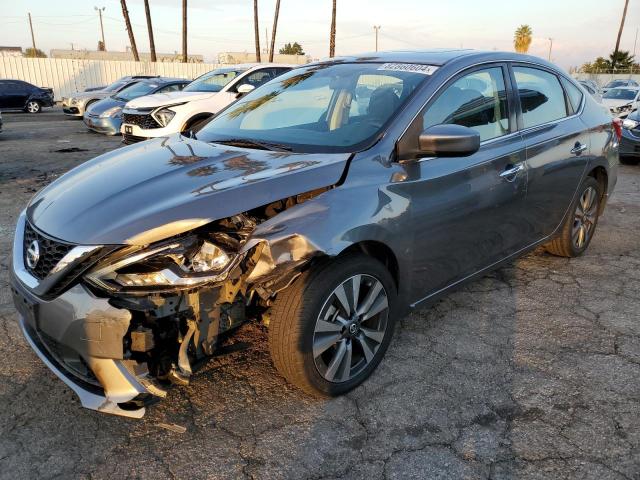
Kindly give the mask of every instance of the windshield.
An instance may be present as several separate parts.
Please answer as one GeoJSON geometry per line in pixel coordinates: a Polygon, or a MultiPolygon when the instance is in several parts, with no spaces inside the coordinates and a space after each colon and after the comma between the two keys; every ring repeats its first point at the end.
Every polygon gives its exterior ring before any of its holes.
{"type": "Polygon", "coordinates": [[[185,87],[182,91],[203,92],[219,92],[226,85],[237,76],[247,70],[245,69],[230,69],[218,69],[203,75],[199,77],[185,87]]]}
{"type": "Polygon", "coordinates": [[[138,97],[146,95],[158,88],[159,84],[156,83],[140,82],[125,88],[117,93],[113,98],[124,101],[129,101],[138,97]]]}
{"type": "Polygon", "coordinates": [[[608,83],[605,88],[613,88],[627,85],[627,82],[622,80],[615,80],[608,83]]]}
{"type": "Polygon", "coordinates": [[[401,106],[422,82],[429,78],[430,67],[424,65],[362,63],[346,64],[317,65],[293,70],[256,89],[225,110],[197,133],[198,139],[213,142],[243,139],[288,147],[287,149],[303,152],[346,152],[358,150],[373,140],[401,106]]]}
{"type": "Polygon", "coordinates": [[[603,98],[609,99],[628,100],[633,100],[636,96],[637,90],[632,89],[616,88],[609,91],[603,95],[603,98]]]}
{"type": "Polygon", "coordinates": [[[104,88],[104,91],[111,92],[116,92],[125,86],[130,82],[128,81],[116,81],[104,88]]]}

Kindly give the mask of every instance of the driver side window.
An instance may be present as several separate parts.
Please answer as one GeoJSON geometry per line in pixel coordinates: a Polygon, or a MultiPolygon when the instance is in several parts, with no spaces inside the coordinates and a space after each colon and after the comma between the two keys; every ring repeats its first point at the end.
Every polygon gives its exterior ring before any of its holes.
{"type": "Polygon", "coordinates": [[[480,140],[484,141],[505,135],[510,132],[507,96],[502,67],[495,67],[476,71],[460,78],[446,88],[432,104],[428,107],[423,116],[423,130],[435,125],[444,124],[455,124],[465,126],[477,131],[480,135],[480,140]]]}

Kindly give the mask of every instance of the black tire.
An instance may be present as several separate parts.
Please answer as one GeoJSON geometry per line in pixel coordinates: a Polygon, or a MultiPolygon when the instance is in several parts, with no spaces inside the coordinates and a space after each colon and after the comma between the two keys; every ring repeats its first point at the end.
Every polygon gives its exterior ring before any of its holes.
{"type": "MultiPolygon", "coordinates": [[[[382,263],[364,254],[350,254],[332,260],[319,263],[304,273],[289,287],[278,294],[272,307],[269,329],[269,345],[272,358],[277,370],[293,385],[314,396],[337,396],[352,390],[370,376],[384,355],[392,338],[396,314],[397,298],[396,287],[391,275],[382,263]],[[362,322],[363,328],[357,335],[339,341],[320,356],[314,356],[313,350],[315,335],[333,335],[333,333],[318,333],[316,329],[321,313],[327,310],[326,303],[336,300],[335,290],[346,281],[355,281],[354,278],[361,279],[364,289],[359,290],[361,302],[366,304],[367,296],[374,288],[366,289],[367,283],[377,286],[376,280],[384,288],[376,299],[386,294],[388,309],[362,322]],[[348,371],[344,360],[336,368],[349,374],[338,381],[328,381],[326,377],[330,368],[322,375],[316,362],[323,362],[322,355],[329,355],[338,350],[341,344],[349,345],[348,371]],[[375,328],[369,328],[370,320],[382,325],[384,315],[384,332],[375,331],[382,341],[375,341],[375,350],[369,349],[369,353],[375,352],[369,361],[365,356],[363,341],[369,345],[371,341],[365,331],[374,332],[375,328]],[[349,377],[353,369],[353,376],[349,377]]],[[[342,327],[345,332],[338,335],[351,335],[350,327],[342,327]]],[[[351,291],[348,295],[353,298],[351,291]]]]}
{"type": "Polygon", "coordinates": [[[640,162],[640,158],[636,157],[625,156],[621,156],[619,157],[620,163],[627,165],[638,165],[640,162]]]}
{"type": "Polygon", "coordinates": [[[545,245],[545,249],[550,253],[557,256],[568,257],[576,257],[584,253],[588,247],[592,239],[596,229],[603,194],[601,186],[595,178],[589,176],[583,182],[580,187],[576,198],[572,204],[564,224],[559,235],[550,242],[545,245]],[[582,207],[585,196],[590,189],[595,192],[595,197],[592,204],[588,208],[590,220],[587,223],[587,216],[583,214],[585,229],[588,223],[588,230],[584,230],[582,244],[578,243],[575,234],[575,230],[580,223],[578,218],[582,207]]]}
{"type": "Polygon", "coordinates": [[[42,111],[42,107],[41,103],[35,100],[29,100],[26,105],[24,109],[25,112],[34,114],[39,113],[42,111]]]}

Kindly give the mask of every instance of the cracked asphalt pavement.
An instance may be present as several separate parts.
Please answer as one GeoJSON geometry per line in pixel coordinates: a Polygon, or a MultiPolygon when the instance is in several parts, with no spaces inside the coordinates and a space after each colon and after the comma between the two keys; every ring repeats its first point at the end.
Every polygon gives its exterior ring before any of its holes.
{"type": "Polygon", "coordinates": [[[83,123],[64,118],[59,110],[38,115],[4,114],[5,128],[0,135],[0,295],[0,354],[3,359],[0,387],[0,478],[82,478],[90,479],[151,478],[210,479],[227,478],[464,479],[640,479],[640,167],[621,166],[616,191],[599,223],[594,240],[584,257],[569,260],[545,254],[541,249],[449,295],[429,309],[415,312],[401,321],[385,359],[370,380],[346,396],[330,400],[312,399],[287,384],[274,370],[267,352],[265,331],[257,326],[244,326],[237,337],[250,346],[213,359],[187,387],[171,389],[165,401],[149,409],[144,420],[129,420],[82,409],[72,392],[41,363],[21,336],[6,280],[14,226],[18,214],[35,191],[79,163],[118,146],[120,140],[86,132],[83,123]]]}

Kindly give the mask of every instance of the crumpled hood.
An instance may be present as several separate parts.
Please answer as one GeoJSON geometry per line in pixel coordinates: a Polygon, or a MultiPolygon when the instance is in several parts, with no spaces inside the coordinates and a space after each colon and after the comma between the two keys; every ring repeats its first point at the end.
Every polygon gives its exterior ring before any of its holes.
{"type": "Polygon", "coordinates": [[[215,95],[215,92],[169,92],[167,93],[158,93],[137,98],[132,100],[127,103],[126,107],[134,109],[154,108],[169,105],[175,105],[176,103],[187,102],[209,98],[215,95]]]}
{"type": "Polygon", "coordinates": [[[605,106],[610,108],[613,107],[617,107],[625,105],[631,104],[635,101],[633,99],[631,100],[617,99],[603,98],[602,103],[605,106]]]}
{"type": "Polygon", "coordinates": [[[27,208],[28,220],[46,234],[68,242],[86,245],[103,244],[145,244],[187,231],[204,224],[258,207],[280,199],[337,183],[343,173],[350,154],[306,154],[247,149],[205,143],[175,134],[122,148],[91,160],[65,174],[34,196],[27,208]]]}

